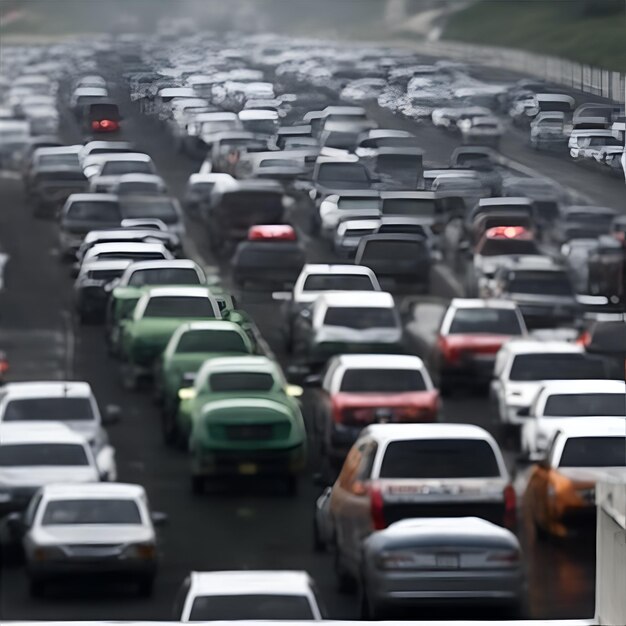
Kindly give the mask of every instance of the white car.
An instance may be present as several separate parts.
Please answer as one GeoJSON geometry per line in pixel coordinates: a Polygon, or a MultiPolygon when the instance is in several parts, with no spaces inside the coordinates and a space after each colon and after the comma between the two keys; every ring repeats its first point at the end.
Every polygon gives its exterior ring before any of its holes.
{"type": "Polygon", "coordinates": [[[494,404],[500,423],[505,425],[522,426],[529,418],[519,413],[526,413],[545,381],[560,379],[574,379],[607,378],[601,360],[595,360],[586,356],[582,346],[564,341],[541,341],[529,339],[511,340],[504,344],[497,354],[494,371],[494,377],[491,383],[491,399],[494,404]]]}
{"type": "Polygon", "coordinates": [[[66,576],[112,575],[117,579],[129,579],[137,583],[140,596],[151,596],[157,565],[157,540],[145,490],[139,485],[112,483],[87,485],[57,484],[44,486],[34,495],[25,512],[19,519],[14,515],[9,520],[10,526],[22,540],[31,595],[38,596],[43,594],[46,584],[66,576]]]}
{"type": "Polygon", "coordinates": [[[174,610],[174,618],[184,623],[199,621],[230,620],[286,620],[295,621],[322,620],[322,614],[317,601],[314,583],[306,572],[294,571],[215,571],[211,572],[191,572],[180,589],[174,610]]]}
{"type": "Polygon", "coordinates": [[[114,482],[117,477],[117,471],[114,448],[110,444],[108,436],[103,426],[114,424],[119,420],[119,407],[111,405],[106,407],[104,414],[101,413],[89,383],[72,381],[43,381],[39,382],[17,382],[6,385],[0,392],[0,425],[6,424],[27,425],[32,422],[62,423],[86,439],[93,451],[101,477],[114,482]]]}
{"type": "Polygon", "coordinates": [[[610,146],[618,146],[623,145],[611,130],[576,130],[571,133],[568,143],[569,154],[572,159],[586,158],[588,152],[599,147],[610,146]]]}
{"type": "Polygon", "coordinates": [[[6,423],[0,425],[0,512],[19,511],[25,509],[32,496],[40,486],[59,482],[74,483],[99,482],[102,477],[92,450],[85,438],[61,423],[39,422],[29,422],[28,424],[6,423]]]}
{"type": "Polygon", "coordinates": [[[325,239],[332,240],[335,232],[341,220],[345,220],[349,218],[360,219],[376,219],[381,215],[380,204],[380,193],[373,190],[359,190],[328,195],[322,201],[319,208],[319,215],[320,233],[325,239]]]}
{"type": "Polygon", "coordinates": [[[143,153],[114,153],[103,155],[97,166],[84,168],[85,174],[89,179],[89,188],[90,192],[105,193],[111,193],[118,182],[121,176],[128,174],[138,174],[157,175],[156,168],[150,156],[143,153]]]}
{"type": "Polygon", "coordinates": [[[349,219],[339,223],[335,231],[333,242],[333,249],[338,256],[346,258],[353,258],[361,240],[365,236],[373,234],[377,231],[381,223],[380,219],[349,219]]]}
{"type": "Polygon", "coordinates": [[[521,433],[522,452],[532,460],[543,458],[553,437],[558,430],[566,427],[578,418],[596,418],[617,417],[626,418],[626,382],[611,380],[565,380],[563,381],[548,381],[542,386],[528,411],[520,411],[522,417],[526,417],[521,433]]]}
{"type": "Polygon", "coordinates": [[[166,246],[160,243],[134,242],[120,242],[98,243],[89,248],[85,253],[81,260],[79,269],[87,266],[91,263],[97,260],[116,260],[143,261],[166,260],[174,260],[173,256],[166,246]]]}

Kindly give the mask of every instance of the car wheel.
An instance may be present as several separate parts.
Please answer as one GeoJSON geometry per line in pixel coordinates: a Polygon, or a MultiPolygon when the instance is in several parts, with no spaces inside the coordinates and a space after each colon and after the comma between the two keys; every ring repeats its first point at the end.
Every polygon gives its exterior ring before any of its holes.
{"type": "Polygon", "coordinates": [[[44,581],[39,579],[31,578],[29,581],[29,592],[32,597],[39,598],[43,596],[45,591],[45,585],[44,581]]]}
{"type": "Polygon", "coordinates": [[[205,477],[201,475],[191,475],[191,490],[194,495],[201,495],[204,493],[205,485],[205,477]]]}
{"type": "Polygon", "coordinates": [[[140,580],[138,584],[138,596],[146,598],[150,598],[153,592],[154,582],[154,576],[149,576],[140,580]]]}

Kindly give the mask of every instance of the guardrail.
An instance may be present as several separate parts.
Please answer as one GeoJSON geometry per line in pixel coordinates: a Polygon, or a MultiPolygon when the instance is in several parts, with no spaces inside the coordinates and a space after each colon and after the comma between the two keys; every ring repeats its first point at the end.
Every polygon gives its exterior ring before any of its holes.
{"type": "Polygon", "coordinates": [[[526,51],[490,46],[482,46],[440,40],[438,41],[425,41],[417,43],[419,50],[428,55],[441,56],[472,62],[485,66],[503,68],[532,76],[553,83],[622,103],[626,101],[626,75],[620,72],[607,70],[557,57],[541,55],[526,51]]]}

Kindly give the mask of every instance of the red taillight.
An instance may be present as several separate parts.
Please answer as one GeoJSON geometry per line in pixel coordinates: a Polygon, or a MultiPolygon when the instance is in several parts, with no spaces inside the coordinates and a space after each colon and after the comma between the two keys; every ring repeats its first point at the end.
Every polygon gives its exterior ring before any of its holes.
{"type": "Polygon", "coordinates": [[[591,341],[591,333],[587,330],[580,335],[576,341],[576,343],[583,346],[588,346],[591,341]]]}
{"type": "Polygon", "coordinates": [[[376,485],[372,485],[370,488],[370,507],[373,526],[375,530],[381,530],[386,528],[383,509],[384,501],[380,487],[376,485]]]}
{"type": "Polygon", "coordinates": [[[487,555],[487,562],[492,562],[505,564],[506,563],[513,564],[519,562],[520,558],[519,552],[515,550],[509,551],[503,551],[493,552],[487,555]]]}
{"type": "Polygon", "coordinates": [[[514,526],[516,522],[517,504],[517,497],[513,485],[509,484],[505,488],[503,493],[504,501],[504,518],[505,526],[510,528],[514,526]]]}
{"type": "Polygon", "coordinates": [[[3,353],[0,353],[0,374],[5,374],[9,369],[9,365],[8,361],[6,357],[3,353]]]}
{"type": "Polygon", "coordinates": [[[248,240],[281,240],[294,241],[297,239],[295,230],[289,225],[257,225],[250,228],[248,232],[248,240]]]}
{"type": "Polygon", "coordinates": [[[92,121],[92,129],[95,130],[112,131],[116,130],[119,126],[117,122],[113,120],[103,119],[105,120],[96,120],[92,121]]]}
{"type": "Polygon", "coordinates": [[[440,336],[438,338],[438,346],[443,358],[446,363],[451,364],[457,363],[460,357],[461,351],[455,347],[449,344],[446,337],[440,336]]]}
{"type": "Polygon", "coordinates": [[[507,239],[522,239],[527,240],[532,239],[532,233],[522,226],[496,226],[487,230],[486,235],[487,238],[507,239]]]}
{"type": "Polygon", "coordinates": [[[96,130],[99,130],[100,128],[100,122],[96,120],[95,120],[91,122],[92,129],[96,130]]]}

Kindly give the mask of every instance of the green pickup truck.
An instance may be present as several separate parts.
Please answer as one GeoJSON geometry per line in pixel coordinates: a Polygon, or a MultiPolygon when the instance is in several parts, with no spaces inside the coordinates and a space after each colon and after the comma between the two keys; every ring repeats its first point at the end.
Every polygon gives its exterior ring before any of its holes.
{"type": "Polygon", "coordinates": [[[295,492],[297,476],[304,466],[306,455],[306,432],[297,396],[301,395],[303,389],[287,385],[278,363],[263,355],[262,356],[220,357],[205,362],[198,372],[194,386],[179,390],[181,401],[177,415],[176,430],[178,441],[188,446],[192,457],[192,489],[197,492],[202,490],[206,479],[212,476],[223,476],[268,474],[282,476],[286,479],[290,492],[295,492]]]}
{"type": "Polygon", "coordinates": [[[143,293],[135,306],[131,317],[120,320],[120,335],[119,340],[120,356],[123,363],[123,383],[130,389],[135,388],[141,376],[152,375],[154,365],[166,347],[172,335],[181,324],[192,321],[200,321],[223,318],[218,302],[207,287],[152,287],[143,293]]]}
{"type": "Polygon", "coordinates": [[[173,431],[172,425],[179,402],[178,391],[193,382],[201,365],[209,359],[222,356],[233,356],[254,354],[256,345],[238,323],[225,320],[212,320],[200,322],[191,322],[180,325],[171,337],[155,368],[155,397],[162,408],[163,433],[166,444],[171,442],[173,431]]]}

